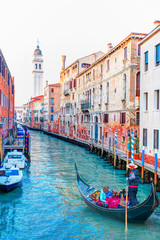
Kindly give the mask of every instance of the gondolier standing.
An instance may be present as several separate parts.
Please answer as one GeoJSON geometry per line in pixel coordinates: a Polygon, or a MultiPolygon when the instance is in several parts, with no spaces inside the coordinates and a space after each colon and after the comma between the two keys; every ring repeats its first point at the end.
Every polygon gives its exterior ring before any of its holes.
{"type": "Polygon", "coordinates": [[[131,204],[133,206],[137,205],[138,203],[136,196],[138,191],[139,179],[139,173],[137,169],[136,170],[137,166],[133,163],[130,163],[130,164],[126,166],[129,168],[129,176],[126,180],[128,181],[128,192],[131,204]]]}

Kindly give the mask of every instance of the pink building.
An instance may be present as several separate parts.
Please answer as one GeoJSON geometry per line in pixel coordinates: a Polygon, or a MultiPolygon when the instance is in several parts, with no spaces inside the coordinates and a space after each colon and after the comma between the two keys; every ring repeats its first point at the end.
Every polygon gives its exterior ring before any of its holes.
{"type": "Polygon", "coordinates": [[[44,89],[44,130],[53,131],[51,132],[59,133],[59,120],[60,102],[60,83],[55,83],[57,84],[47,84],[45,88],[44,89]]]}

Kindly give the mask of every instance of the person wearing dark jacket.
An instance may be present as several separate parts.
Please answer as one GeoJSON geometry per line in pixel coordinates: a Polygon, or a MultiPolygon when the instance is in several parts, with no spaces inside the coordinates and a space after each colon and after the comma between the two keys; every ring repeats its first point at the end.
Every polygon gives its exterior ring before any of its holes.
{"type": "Polygon", "coordinates": [[[138,191],[139,179],[139,173],[137,169],[136,170],[137,166],[133,163],[131,163],[128,165],[129,171],[129,177],[125,180],[128,180],[128,192],[130,200],[131,205],[134,206],[138,204],[138,202],[136,196],[138,191]]]}

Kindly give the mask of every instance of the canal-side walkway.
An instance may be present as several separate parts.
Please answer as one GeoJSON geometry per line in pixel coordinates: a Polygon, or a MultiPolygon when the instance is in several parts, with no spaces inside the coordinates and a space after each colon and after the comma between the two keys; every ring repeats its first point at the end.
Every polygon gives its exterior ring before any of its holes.
{"type": "MultiPolygon", "coordinates": [[[[114,155],[113,151],[112,151],[108,148],[107,147],[102,145],[103,144],[94,143],[90,143],[92,142],[87,140],[87,141],[80,139],[76,139],[68,136],[62,135],[55,133],[43,130],[44,133],[52,136],[63,140],[80,146],[85,147],[91,147],[92,144],[92,147],[108,152],[113,156],[114,155]]],[[[127,162],[127,157],[125,153],[117,149],[116,152],[116,153],[119,158],[120,159],[126,162],[127,162]]],[[[149,171],[153,173],[155,172],[154,170],[154,166],[151,165],[147,163],[144,163],[144,171],[148,170],[149,171]]],[[[135,163],[140,167],[142,167],[142,162],[139,158],[138,160],[134,160],[135,163]]],[[[157,168],[157,175],[160,179],[160,168],[157,168]]],[[[129,158],[129,162],[131,160],[130,156],[129,158]]]]}

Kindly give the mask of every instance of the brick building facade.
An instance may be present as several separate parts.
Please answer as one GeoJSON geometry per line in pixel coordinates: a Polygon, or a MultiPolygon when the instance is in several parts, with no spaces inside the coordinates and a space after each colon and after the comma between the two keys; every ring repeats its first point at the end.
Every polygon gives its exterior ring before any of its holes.
{"type": "Polygon", "coordinates": [[[14,79],[11,75],[11,74],[1,50],[0,51],[0,137],[3,137],[5,143],[7,140],[8,135],[12,136],[13,135],[14,119],[14,79]]]}

